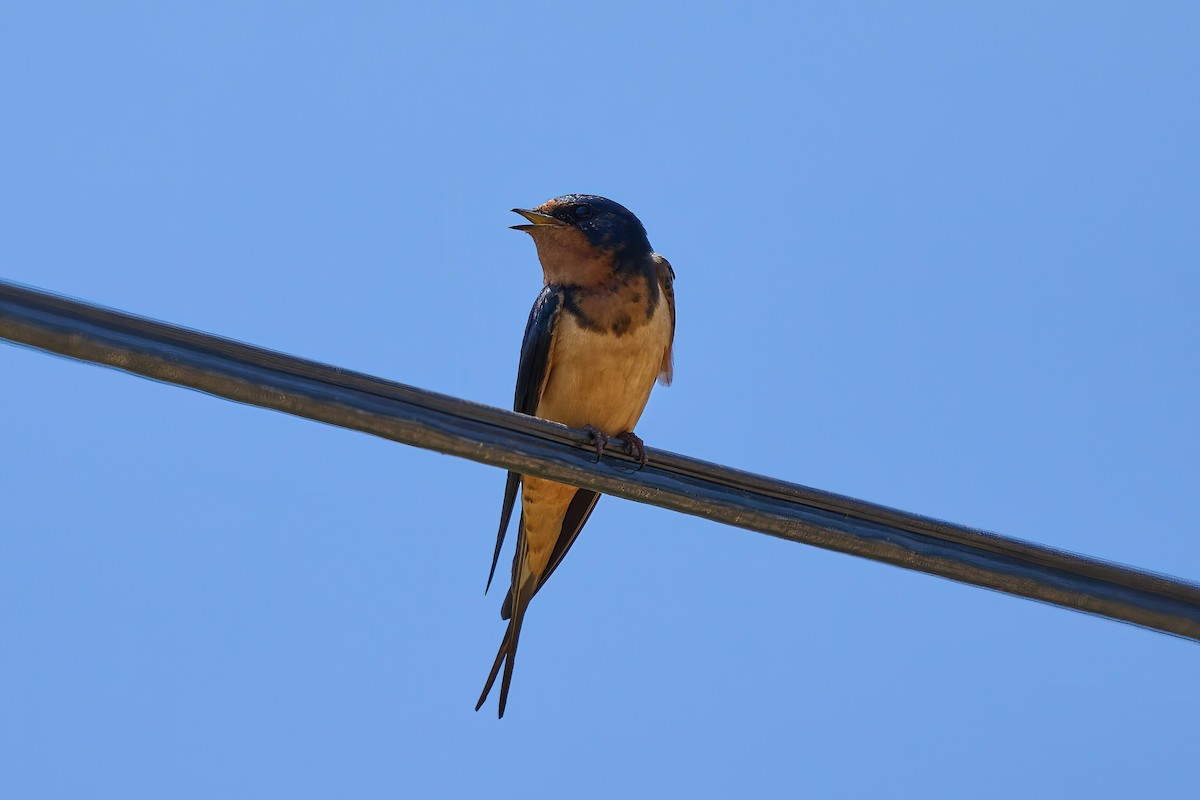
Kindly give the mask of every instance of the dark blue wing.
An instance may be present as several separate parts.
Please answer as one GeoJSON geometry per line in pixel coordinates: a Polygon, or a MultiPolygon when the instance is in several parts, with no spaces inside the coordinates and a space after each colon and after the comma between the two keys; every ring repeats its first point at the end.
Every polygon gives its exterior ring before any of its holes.
{"type": "MultiPolygon", "coordinates": [[[[529,317],[522,344],[514,400],[513,411],[535,416],[549,370],[549,358],[563,299],[562,288],[546,285],[536,299],[529,317]]],[[[511,517],[520,481],[519,473],[509,472],[506,485],[496,546],[487,584],[490,588],[497,562],[511,517]]]]}
{"type": "Polygon", "coordinates": [[[545,286],[535,301],[528,320],[522,344],[518,374],[515,390],[513,410],[520,413],[535,415],[549,370],[549,356],[563,300],[563,292],[560,287],[545,286]]]}

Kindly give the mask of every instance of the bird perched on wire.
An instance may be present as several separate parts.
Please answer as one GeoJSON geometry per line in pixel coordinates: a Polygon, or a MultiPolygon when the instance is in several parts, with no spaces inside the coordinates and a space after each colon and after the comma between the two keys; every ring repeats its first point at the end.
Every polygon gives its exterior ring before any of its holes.
{"type": "MultiPolygon", "coordinates": [[[[522,344],[513,410],[587,430],[595,443],[597,461],[611,436],[620,438],[643,467],[647,459],[643,443],[633,432],[656,380],[668,385],[672,376],[672,347],[675,326],[674,273],[669,263],[652,249],[643,225],[634,214],[613,200],[591,195],[574,194],[557,197],[533,209],[512,209],[529,223],[511,226],[532,236],[544,274],[544,287],[533,305],[522,344]]],[[[510,622],[475,710],[482,706],[503,666],[498,715],[504,714],[523,617],[530,601],[564,557],[593,510],[599,496],[596,492],[509,472],[488,586],[491,582],[519,487],[522,500],[510,588],[500,614],[510,622]]]]}

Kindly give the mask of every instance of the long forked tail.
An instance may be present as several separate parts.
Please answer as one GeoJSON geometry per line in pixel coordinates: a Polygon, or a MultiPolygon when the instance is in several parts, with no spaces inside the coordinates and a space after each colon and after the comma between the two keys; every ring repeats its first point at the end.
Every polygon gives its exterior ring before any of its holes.
{"type": "Polygon", "coordinates": [[[509,692],[522,623],[536,581],[530,574],[514,594],[513,612],[487,680],[475,707],[476,712],[480,709],[486,700],[503,666],[498,712],[499,718],[503,717],[509,692]]]}

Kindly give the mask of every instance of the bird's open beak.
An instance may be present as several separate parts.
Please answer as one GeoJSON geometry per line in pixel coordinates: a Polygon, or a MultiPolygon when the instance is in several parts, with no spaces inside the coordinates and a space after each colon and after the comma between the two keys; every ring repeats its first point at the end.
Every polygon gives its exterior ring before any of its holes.
{"type": "Polygon", "coordinates": [[[550,215],[538,211],[516,208],[512,209],[512,211],[521,215],[533,224],[523,224],[511,226],[512,229],[527,232],[531,232],[538,227],[545,226],[564,226],[566,223],[550,215]]]}

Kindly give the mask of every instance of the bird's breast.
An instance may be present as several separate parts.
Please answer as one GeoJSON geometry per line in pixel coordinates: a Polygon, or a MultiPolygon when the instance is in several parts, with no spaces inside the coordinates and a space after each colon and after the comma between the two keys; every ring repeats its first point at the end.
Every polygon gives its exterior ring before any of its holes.
{"type": "Polygon", "coordinates": [[[639,302],[625,303],[623,308],[611,308],[612,315],[619,319],[630,318],[634,323],[627,326],[597,328],[591,319],[563,310],[551,354],[550,370],[537,412],[538,416],[578,428],[590,424],[611,435],[633,430],[645,407],[671,337],[670,313],[661,301],[650,306],[643,297],[639,302]]]}

